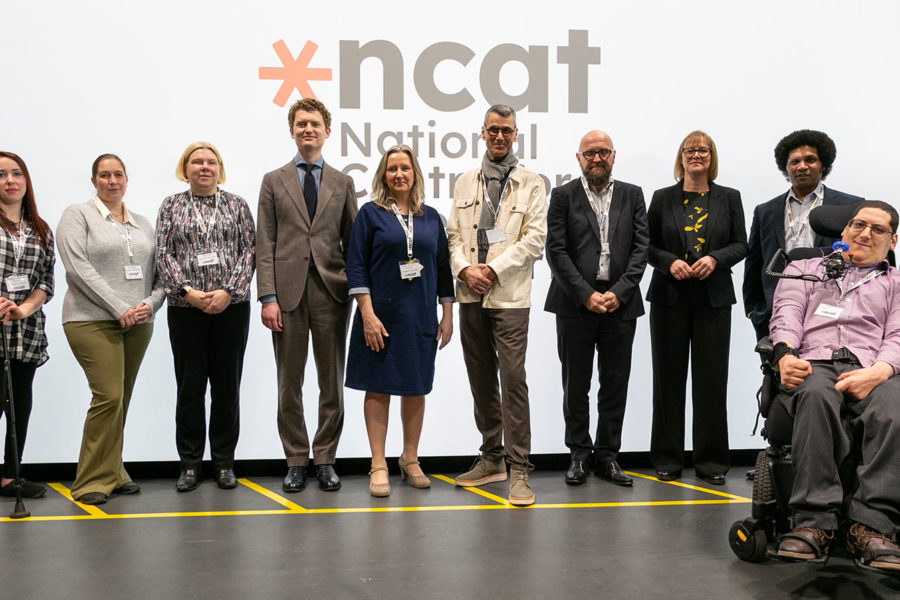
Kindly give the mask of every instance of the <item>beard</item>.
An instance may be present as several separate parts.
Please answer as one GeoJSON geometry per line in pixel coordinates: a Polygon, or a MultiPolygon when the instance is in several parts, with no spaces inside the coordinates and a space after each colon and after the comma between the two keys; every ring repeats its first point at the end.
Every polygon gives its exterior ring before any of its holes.
{"type": "Polygon", "coordinates": [[[609,181],[611,174],[611,169],[604,164],[598,164],[594,163],[587,166],[587,168],[583,169],[583,173],[591,188],[596,191],[599,191],[606,187],[609,181]]]}

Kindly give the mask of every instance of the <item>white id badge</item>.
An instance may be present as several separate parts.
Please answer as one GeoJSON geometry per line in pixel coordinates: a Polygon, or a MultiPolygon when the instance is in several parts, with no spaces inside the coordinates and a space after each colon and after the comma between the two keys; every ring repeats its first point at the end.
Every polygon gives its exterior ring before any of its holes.
{"type": "Polygon", "coordinates": [[[125,265],[124,268],[125,280],[139,280],[143,279],[142,265],[125,265]]]}
{"type": "Polygon", "coordinates": [[[496,228],[486,230],[486,236],[488,244],[492,244],[505,241],[506,239],[505,231],[502,229],[496,228]]]}
{"type": "Polygon", "coordinates": [[[209,252],[205,253],[197,254],[198,266],[211,266],[219,264],[219,258],[217,252],[209,252]]]}
{"type": "Polygon", "coordinates": [[[815,311],[815,315],[821,316],[834,319],[838,318],[841,314],[844,308],[821,303],[815,311]]]}
{"type": "Polygon", "coordinates": [[[29,290],[30,286],[28,277],[26,275],[18,274],[7,276],[5,280],[7,289],[10,292],[15,292],[29,290]]]}
{"type": "Polygon", "coordinates": [[[419,262],[417,258],[410,261],[402,261],[399,263],[400,275],[402,279],[410,280],[421,276],[421,271],[423,267],[419,262]]]}

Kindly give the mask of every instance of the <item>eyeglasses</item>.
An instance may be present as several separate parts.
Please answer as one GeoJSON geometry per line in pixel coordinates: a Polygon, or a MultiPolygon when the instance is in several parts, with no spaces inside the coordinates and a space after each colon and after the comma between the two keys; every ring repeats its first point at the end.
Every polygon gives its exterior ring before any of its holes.
{"type": "Polygon", "coordinates": [[[699,147],[697,148],[683,148],[681,152],[686,157],[690,157],[696,154],[697,155],[704,158],[710,155],[711,149],[707,147],[699,147]]]}
{"type": "Polygon", "coordinates": [[[880,237],[891,235],[895,233],[895,232],[881,225],[875,224],[869,224],[864,221],[855,219],[851,219],[848,223],[849,230],[853,233],[861,233],[867,228],[869,228],[873,236],[880,237]]]}
{"type": "Polygon", "coordinates": [[[613,149],[604,148],[596,150],[588,150],[580,152],[579,153],[583,158],[589,162],[594,160],[595,156],[599,156],[602,160],[606,160],[611,154],[616,151],[613,149]]]}
{"type": "Polygon", "coordinates": [[[506,126],[502,127],[495,126],[490,127],[486,127],[485,129],[490,135],[495,137],[499,134],[501,134],[505,137],[511,136],[516,129],[506,126]]]}

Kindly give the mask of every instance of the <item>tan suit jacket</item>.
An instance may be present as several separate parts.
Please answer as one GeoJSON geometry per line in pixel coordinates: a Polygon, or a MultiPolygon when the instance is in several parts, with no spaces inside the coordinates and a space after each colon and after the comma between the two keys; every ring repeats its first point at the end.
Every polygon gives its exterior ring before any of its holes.
{"type": "Polygon", "coordinates": [[[295,164],[291,161],[282,167],[266,174],[261,185],[257,217],[257,285],[259,297],[276,294],[281,310],[287,313],[297,307],[305,291],[310,260],[314,263],[327,289],[337,302],[348,302],[345,266],[345,256],[352,225],[357,212],[357,202],[352,178],[332,168],[326,162],[323,167],[314,222],[310,220],[295,164]]]}

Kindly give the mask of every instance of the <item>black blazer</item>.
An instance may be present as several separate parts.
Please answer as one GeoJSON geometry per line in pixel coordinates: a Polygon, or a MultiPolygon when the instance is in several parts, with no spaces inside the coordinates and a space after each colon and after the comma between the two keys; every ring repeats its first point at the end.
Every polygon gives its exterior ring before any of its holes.
{"type": "MultiPolygon", "coordinates": [[[[600,232],[596,217],[591,208],[579,177],[552,190],[548,210],[547,261],[553,274],[544,309],[561,316],[573,317],[589,312],[583,303],[595,290],[596,275],[601,251],[600,232]]],[[[638,289],[646,264],[649,239],[645,202],[641,188],[615,179],[609,214],[608,238],[610,245],[610,289],[620,301],[620,307],[612,313],[622,319],[634,319],[643,314],[645,309],[638,289]]]]}
{"type": "MultiPolygon", "coordinates": [[[[773,298],[777,280],[765,275],[766,266],[779,248],[785,249],[784,208],[788,191],[755,207],[748,242],[749,252],[744,267],[743,294],[745,312],[757,331],[757,337],[768,334],[768,323],[771,316],[773,298]]],[[[834,205],[857,204],[865,199],[825,187],[824,192],[823,204],[834,205]]],[[[815,247],[829,247],[837,240],[815,235],[815,247]]]]}
{"type": "MultiPolygon", "coordinates": [[[[705,233],[705,254],[714,257],[717,262],[716,268],[707,278],[699,282],[707,290],[710,306],[718,308],[736,304],[731,268],[747,256],[747,240],[744,217],[740,194],[737,190],[710,183],[707,223],[705,233]]],[[[669,270],[672,263],[685,255],[686,247],[682,190],[684,184],[680,183],[654,192],[648,213],[650,235],[649,262],[654,269],[646,300],[658,305],[671,306],[677,304],[679,293],[690,280],[677,281],[671,274],[669,270]]]]}

